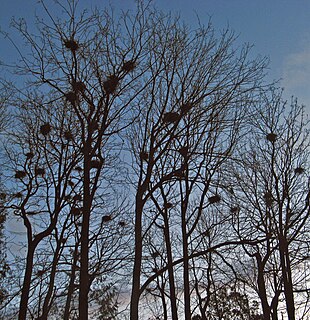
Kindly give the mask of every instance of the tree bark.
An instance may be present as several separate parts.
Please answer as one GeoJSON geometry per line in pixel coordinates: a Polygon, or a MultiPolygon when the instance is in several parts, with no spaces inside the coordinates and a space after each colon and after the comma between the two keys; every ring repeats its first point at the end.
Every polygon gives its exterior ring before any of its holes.
{"type": "Polygon", "coordinates": [[[133,277],[132,290],[130,308],[130,320],[139,320],[139,309],[140,287],[141,264],[142,262],[142,217],[143,205],[142,194],[138,190],[136,198],[135,222],[135,253],[134,258],[133,277]]]}
{"type": "Polygon", "coordinates": [[[89,236],[90,214],[91,206],[90,181],[90,163],[91,159],[90,152],[91,141],[86,141],[84,148],[84,169],[83,192],[83,207],[81,235],[81,241],[80,264],[80,272],[79,295],[79,320],[88,320],[88,306],[89,280],[89,236]]]}
{"type": "Polygon", "coordinates": [[[19,320],[26,320],[28,303],[29,299],[29,294],[30,290],[31,280],[33,268],[33,264],[34,254],[36,246],[33,242],[29,242],[28,245],[28,250],[26,260],[26,264],[24,277],[22,291],[19,310],[18,319],[19,320]]]}

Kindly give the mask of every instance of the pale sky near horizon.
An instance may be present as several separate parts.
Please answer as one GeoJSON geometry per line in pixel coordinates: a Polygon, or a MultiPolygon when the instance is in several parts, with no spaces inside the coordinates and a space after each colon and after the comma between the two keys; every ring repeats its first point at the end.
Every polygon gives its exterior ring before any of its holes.
{"type": "MultiPolygon", "coordinates": [[[[254,55],[266,56],[270,58],[270,64],[268,80],[282,79],[280,86],[284,87],[287,97],[293,95],[297,97],[300,103],[305,103],[310,114],[310,92],[308,88],[310,81],[310,0],[153,0],[154,4],[161,9],[179,13],[182,19],[189,25],[196,25],[198,16],[201,22],[207,24],[210,17],[216,29],[223,29],[228,26],[236,32],[239,36],[237,44],[249,43],[254,45],[252,51],[254,55]]],[[[9,24],[11,16],[24,17],[30,24],[34,19],[34,13],[40,10],[36,0],[0,0],[1,5],[0,16],[0,27],[5,31],[9,31],[9,24]]],[[[130,9],[135,7],[135,0],[80,0],[80,7],[91,8],[95,6],[102,8],[110,3],[117,9],[130,9]]],[[[7,61],[12,57],[13,47],[0,35],[0,61],[7,61]]],[[[46,0],[46,4],[53,3],[53,0],[46,0]]]]}

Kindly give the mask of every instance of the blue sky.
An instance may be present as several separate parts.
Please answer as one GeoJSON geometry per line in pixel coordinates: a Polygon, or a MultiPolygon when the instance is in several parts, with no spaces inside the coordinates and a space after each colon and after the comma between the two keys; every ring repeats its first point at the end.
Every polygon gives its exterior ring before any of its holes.
{"type": "MultiPolygon", "coordinates": [[[[306,0],[153,0],[158,8],[179,13],[184,21],[191,26],[196,24],[198,15],[202,23],[207,23],[211,16],[215,29],[222,29],[228,26],[239,35],[238,41],[240,45],[245,42],[253,44],[253,54],[266,56],[270,58],[269,80],[282,79],[281,86],[285,87],[287,97],[294,95],[298,97],[300,102],[306,104],[310,113],[310,92],[308,88],[310,81],[310,1],[306,0]]],[[[9,31],[9,21],[12,16],[23,17],[29,22],[33,21],[33,14],[40,11],[37,0],[1,0],[0,25],[3,30],[9,31]]],[[[135,0],[80,0],[81,7],[89,8],[96,5],[102,7],[110,3],[116,8],[129,9],[134,7],[135,0]]],[[[7,61],[12,57],[12,46],[1,37],[0,42],[0,60],[7,61]]],[[[54,2],[51,0],[46,0],[46,4],[54,2]]]]}

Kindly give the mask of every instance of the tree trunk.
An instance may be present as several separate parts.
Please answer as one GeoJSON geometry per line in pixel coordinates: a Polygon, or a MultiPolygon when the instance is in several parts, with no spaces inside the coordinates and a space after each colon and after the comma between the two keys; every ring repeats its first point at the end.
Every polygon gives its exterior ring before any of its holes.
{"type": "Polygon", "coordinates": [[[169,225],[168,221],[167,214],[165,211],[164,216],[164,222],[165,224],[164,233],[166,245],[167,255],[168,266],[169,286],[170,294],[171,308],[171,312],[172,320],[176,320],[178,319],[177,308],[176,300],[175,283],[173,265],[172,267],[173,259],[171,246],[169,225]]]}
{"type": "Polygon", "coordinates": [[[91,206],[90,181],[90,148],[91,142],[86,142],[84,149],[84,169],[83,192],[83,207],[81,235],[81,241],[80,264],[80,272],[79,295],[79,319],[84,320],[88,319],[88,305],[89,281],[89,234],[90,214],[91,206]]]}
{"type": "Polygon", "coordinates": [[[266,290],[264,275],[264,266],[262,262],[261,256],[258,254],[256,254],[257,268],[258,275],[257,276],[257,282],[259,291],[259,295],[263,312],[264,320],[270,320],[271,312],[267,297],[266,290]]]}
{"type": "Polygon", "coordinates": [[[280,259],[284,288],[284,292],[286,303],[286,307],[288,318],[290,320],[295,320],[295,309],[294,300],[293,287],[290,266],[290,262],[288,250],[288,245],[286,240],[283,235],[280,235],[279,243],[280,259]]]}
{"type": "Polygon", "coordinates": [[[76,276],[76,268],[78,253],[79,243],[78,241],[75,245],[75,250],[74,250],[72,266],[71,271],[70,281],[68,286],[68,290],[67,294],[65,307],[64,312],[64,320],[69,320],[70,316],[70,308],[72,297],[74,290],[74,284],[76,276]]]}
{"type": "Polygon", "coordinates": [[[135,222],[135,254],[134,258],[133,277],[132,291],[131,295],[130,310],[130,320],[139,320],[139,309],[140,287],[141,264],[142,262],[142,215],[143,207],[142,192],[138,190],[137,193],[136,199],[135,222]]]}
{"type": "Polygon", "coordinates": [[[28,245],[28,250],[26,260],[26,265],[25,269],[24,278],[20,303],[19,311],[18,320],[26,320],[27,314],[27,310],[29,298],[29,296],[33,266],[34,253],[36,246],[33,242],[29,242],[28,245]]]}
{"type": "Polygon", "coordinates": [[[183,257],[184,259],[183,270],[184,302],[184,312],[185,320],[191,320],[190,299],[190,293],[189,274],[189,268],[188,247],[188,240],[186,226],[186,220],[185,209],[183,209],[184,205],[184,203],[182,203],[182,229],[183,251],[183,257]]]}

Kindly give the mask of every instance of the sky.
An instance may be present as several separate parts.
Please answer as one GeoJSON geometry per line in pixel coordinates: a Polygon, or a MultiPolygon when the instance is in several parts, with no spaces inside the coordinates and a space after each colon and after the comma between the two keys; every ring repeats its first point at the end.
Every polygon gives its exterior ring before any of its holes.
{"type": "MultiPolygon", "coordinates": [[[[281,79],[280,86],[285,88],[285,96],[289,97],[293,95],[297,97],[300,103],[305,104],[310,114],[310,91],[308,87],[310,80],[310,0],[152,0],[159,9],[179,13],[182,19],[189,25],[197,26],[197,15],[201,22],[207,24],[210,18],[217,31],[228,27],[235,31],[238,36],[237,44],[249,43],[253,45],[252,54],[269,57],[270,61],[268,76],[269,81],[281,79]]],[[[0,16],[0,25],[2,30],[10,32],[9,24],[12,16],[25,18],[30,23],[34,21],[34,14],[41,12],[37,0],[0,0],[1,5],[0,16]]],[[[80,7],[91,8],[96,6],[102,8],[110,3],[117,9],[132,9],[135,5],[135,0],[80,0],[80,7]]],[[[13,48],[7,40],[0,36],[0,61],[7,61],[14,57],[13,48]]],[[[52,4],[54,0],[46,0],[47,5],[52,4]]]]}

